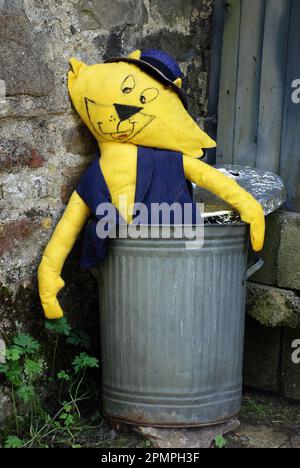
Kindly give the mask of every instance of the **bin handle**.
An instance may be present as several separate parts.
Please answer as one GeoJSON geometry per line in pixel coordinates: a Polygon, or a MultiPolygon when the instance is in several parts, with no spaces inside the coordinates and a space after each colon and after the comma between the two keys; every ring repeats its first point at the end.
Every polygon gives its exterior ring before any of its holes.
{"type": "Polygon", "coordinates": [[[89,270],[92,275],[98,280],[99,280],[99,275],[98,271],[96,267],[91,267],[89,270]]]}
{"type": "Polygon", "coordinates": [[[245,273],[243,280],[243,285],[245,286],[246,283],[249,278],[255,273],[263,267],[264,263],[265,263],[261,257],[257,256],[256,255],[255,262],[255,263],[249,267],[245,273]]]}

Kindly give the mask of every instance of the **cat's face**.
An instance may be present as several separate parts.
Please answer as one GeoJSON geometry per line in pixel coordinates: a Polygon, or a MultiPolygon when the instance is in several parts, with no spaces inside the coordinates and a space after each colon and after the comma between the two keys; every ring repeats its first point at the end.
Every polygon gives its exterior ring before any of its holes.
{"type": "Polygon", "coordinates": [[[202,154],[201,148],[213,146],[213,142],[202,131],[188,114],[176,92],[170,87],[160,82],[140,69],[137,65],[121,61],[88,66],[79,63],[80,68],[77,77],[70,71],[69,80],[69,89],[72,100],[79,114],[95,136],[99,143],[107,142],[130,143],[137,145],[180,151],[193,156],[198,156],[202,154]],[[208,144],[203,145],[204,136],[208,144]]]}

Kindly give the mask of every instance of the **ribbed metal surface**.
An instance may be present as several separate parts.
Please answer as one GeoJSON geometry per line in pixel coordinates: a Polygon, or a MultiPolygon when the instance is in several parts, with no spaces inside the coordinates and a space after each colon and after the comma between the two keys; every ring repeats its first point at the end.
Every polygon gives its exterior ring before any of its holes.
{"type": "Polygon", "coordinates": [[[242,386],[242,368],[245,304],[245,293],[242,282],[247,262],[247,234],[245,225],[207,226],[205,230],[205,243],[203,249],[187,250],[183,240],[111,240],[108,258],[100,267],[100,297],[104,411],[109,417],[143,425],[160,426],[195,426],[215,423],[237,413],[240,407],[242,386]]]}

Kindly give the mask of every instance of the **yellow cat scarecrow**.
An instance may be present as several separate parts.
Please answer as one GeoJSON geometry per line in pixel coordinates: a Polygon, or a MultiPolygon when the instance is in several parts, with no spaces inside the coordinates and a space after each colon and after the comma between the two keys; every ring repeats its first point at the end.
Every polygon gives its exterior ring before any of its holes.
{"type": "Polygon", "coordinates": [[[97,210],[101,203],[110,202],[115,207],[119,217],[127,223],[134,222],[134,213],[131,208],[136,203],[143,203],[148,207],[154,203],[193,203],[187,180],[193,182],[217,195],[238,210],[243,221],[250,224],[252,246],[255,251],[261,250],[264,242],[265,222],[263,209],[259,203],[235,182],[199,159],[203,154],[202,149],[214,147],[216,143],[199,128],[188,113],[184,94],[181,88],[181,71],[176,61],[162,51],[149,49],[144,51],[135,51],[126,58],[109,59],[105,63],[88,66],[72,58],[68,78],[69,93],[77,111],[99,143],[101,157],[94,160],[84,174],[78,186],[72,195],[63,217],[58,224],[43,256],[38,273],[40,296],[45,314],[48,319],[58,319],[64,316],[56,295],[64,285],[61,275],[62,268],[81,230],[86,224],[81,265],[87,269],[95,265],[106,255],[106,242],[96,234],[97,221],[102,217],[97,210]],[[119,203],[125,197],[126,203],[119,203]]]}

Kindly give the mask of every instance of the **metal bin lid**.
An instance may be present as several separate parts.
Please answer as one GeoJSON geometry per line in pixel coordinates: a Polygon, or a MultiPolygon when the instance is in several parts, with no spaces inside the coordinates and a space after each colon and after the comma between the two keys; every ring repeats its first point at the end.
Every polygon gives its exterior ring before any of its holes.
{"type": "MultiPolygon", "coordinates": [[[[284,205],[286,198],[286,190],[283,180],[275,173],[256,168],[238,165],[217,165],[215,168],[235,181],[248,192],[252,194],[256,200],[260,202],[264,209],[265,215],[269,215],[284,205]]],[[[193,184],[195,200],[199,203],[204,203],[204,216],[206,224],[232,224],[241,222],[239,215],[231,206],[215,195],[200,187],[193,184]]]]}

